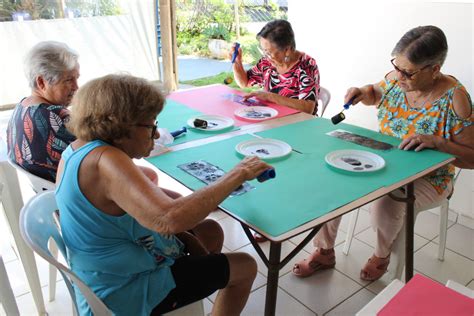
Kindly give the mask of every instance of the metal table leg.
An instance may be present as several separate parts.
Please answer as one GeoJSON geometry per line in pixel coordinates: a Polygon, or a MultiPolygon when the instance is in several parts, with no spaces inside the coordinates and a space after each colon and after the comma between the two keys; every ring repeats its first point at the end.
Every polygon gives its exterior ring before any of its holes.
{"type": "Polygon", "coordinates": [[[407,282],[413,277],[414,249],[414,204],[415,200],[414,189],[414,182],[407,184],[406,199],[407,210],[406,215],[406,234],[405,243],[406,241],[405,250],[406,248],[405,255],[405,282],[407,282]]]}

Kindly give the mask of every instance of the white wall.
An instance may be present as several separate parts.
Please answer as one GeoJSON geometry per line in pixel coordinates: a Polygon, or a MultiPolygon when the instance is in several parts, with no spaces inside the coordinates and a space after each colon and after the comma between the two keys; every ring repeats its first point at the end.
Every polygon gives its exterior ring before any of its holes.
{"type": "Polygon", "coordinates": [[[24,74],[23,59],[29,49],[40,41],[52,40],[64,42],[78,52],[81,69],[80,85],[91,79],[111,73],[126,72],[153,80],[159,79],[154,23],[153,0],[125,0],[123,6],[124,14],[119,16],[95,17],[64,19],[4,22],[0,23],[0,105],[16,103],[31,92],[24,74]]]}
{"type": "MultiPolygon", "coordinates": [[[[416,26],[432,24],[441,28],[447,36],[449,48],[447,59],[442,69],[444,73],[453,75],[463,83],[474,99],[474,43],[473,38],[474,20],[474,6],[471,1],[449,1],[439,2],[415,0],[402,2],[398,1],[313,1],[289,0],[289,19],[295,31],[297,48],[307,53],[316,59],[321,73],[321,84],[330,90],[332,97],[330,104],[325,113],[325,117],[330,117],[342,110],[343,98],[348,87],[378,82],[388,72],[393,69],[390,63],[392,48],[406,31],[416,26]]],[[[474,219],[473,193],[474,179],[471,172],[465,172],[461,180],[464,190],[460,189],[453,198],[452,206],[459,212],[474,219]]],[[[372,129],[377,129],[376,110],[371,107],[356,106],[346,112],[346,122],[372,129]]]]}

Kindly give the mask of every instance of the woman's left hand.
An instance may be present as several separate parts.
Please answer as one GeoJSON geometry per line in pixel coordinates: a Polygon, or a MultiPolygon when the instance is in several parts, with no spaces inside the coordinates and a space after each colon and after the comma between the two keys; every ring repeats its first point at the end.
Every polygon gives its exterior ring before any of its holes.
{"type": "Polygon", "coordinates": [[[273,102],[273,93],[269,92],[261,91],[255,91],[244,95],[244,100],[254,97],[261,100],[266,101],[273,102]]]}
{"type": "Polygon", "coordinates": [[[400,149],[405,150],[409,150],[414,149],[414,151],[420,151],[426,148],[438,148],[437,144],[440,140],[444,140],[441,137],[433,135],[428,135],[416,134],[411,136],[410,136],[405,139],[400,143],[399,148],[400,149]]]}

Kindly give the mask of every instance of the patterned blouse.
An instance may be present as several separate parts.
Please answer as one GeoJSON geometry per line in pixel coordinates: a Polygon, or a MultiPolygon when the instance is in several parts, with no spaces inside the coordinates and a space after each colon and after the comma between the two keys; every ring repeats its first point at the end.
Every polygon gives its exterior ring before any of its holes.
{"type": "MultiPolygon", "coordinates": [[[[278,94],[282,96],[295,99],[317,101],[320,89],[320,76],[316,60],[306,54],[302,54],[296,64],[289,70],[283,74],[278,73],[277,70],[266,57],[261,58],[257,64],[247,71],[248,85],[259,85],[266,91],[278,94]]],[[[316,114],[317,108],[317,102],[313,113],[316,114]]]]}
{"type": "Polygon", "coordinates": [[[69,119],[69,111],[65,106],[57,105],[43,104],[33,105],[25,107],[20,102],[16,106],[8,124],[7,131],[7,141],[9,157],[11,159],[28,171],[40,177],[55,182],[57,169],[63,150],[76,138],[66,129],[65,124],[69,119]]]}
{"type": "MultiPolygon", "coordinates": [[[[467,95],[471,104],[471,99],[464,86],[457,79],[455,85],[451,88],[443,95],[432,103],[428,102],[421,108],[409,108],[407,101],[406,96],[398,84],[398,80],[391,80],[387,79],[380,82],[379,85],[383,91],[383,96],[378,108],[378,112],[379,128],[381,133],[397,137],[403,139],[415,134],[437,135],[447,139],[451,139],[453,135],[458,135],[464,128],[474,124],[472,117],[464,119],[458,117],[453,108],[453,95],[456,90],[461,90],[467,95]]],[[[450,164],[441,168],[426,176],[425,179],[430,182],[440,195],[447,189],[448,185],[453,179],[455,171],[454,165],[450,164]]]]}

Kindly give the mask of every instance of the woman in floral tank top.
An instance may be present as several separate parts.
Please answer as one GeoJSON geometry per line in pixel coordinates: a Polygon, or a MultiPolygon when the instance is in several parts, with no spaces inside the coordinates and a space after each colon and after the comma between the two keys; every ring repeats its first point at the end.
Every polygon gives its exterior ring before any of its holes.
{"type": "MultiPolygon", "coordinates": [[[[447,54],[447,41],[443,31],[434,26],[421,26],[411,30],[402,37],[393,50],[391,62],[394,68],[381,82],[358,88],[351,88],[346,92],[345,103],[354,97],[353,104],[361,102],[366,105],[375,105],[378,109],[379,128],[381,133],[402,139],[398,149],[418,151],[429,148],[454,155],[456,159],[453,164],[439,169],[421,179],[415,181],[415,213],[425,205],[439,202],[451,195],[453,187],[454,167],[474,169],[474,131],[472,101],[464,86],[456,78],[439,72],[447,54]]],[[[375,280],[381,277],[387,269],[393,244],[402,228],[406,211],[404,203],[397,202],[387,195],[373,202],[371,209],[372,222],[377,234],[375,252],[361,271],[360,277],[365,280],[375,280]]],[[[318,249],[306,260],[297,264],[294,269],[294,273],[300,276],[307,276],[320,269],[334,267],[335,261],[333,249],[340,218],[326,224],[315,237],[314,244],[318,249]]]]}
{"type": "Polygon", "coordinates": [[[284,20],[275,20],[266,24],[257,35],[263,56],[256,65],[247,71],[243,68],[242,59],[242,49],[238,48],[238,54],[233,65],[234,78],[241,88],[257,85],[263,87],[264,91],[259,91],[248,94],[244,98],[256,97],[261,100],[281,104],[311,114],[317,114],[317,102],[320,88],[319,81],[319,71],[315,59],[302,52],[297,51],[293,31],[289,22],[284,20]]]}

